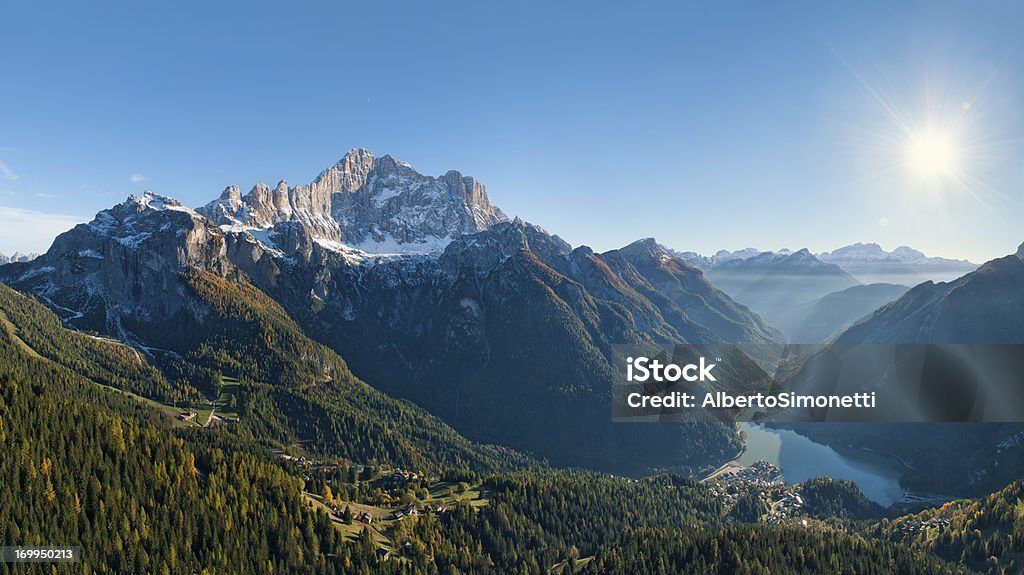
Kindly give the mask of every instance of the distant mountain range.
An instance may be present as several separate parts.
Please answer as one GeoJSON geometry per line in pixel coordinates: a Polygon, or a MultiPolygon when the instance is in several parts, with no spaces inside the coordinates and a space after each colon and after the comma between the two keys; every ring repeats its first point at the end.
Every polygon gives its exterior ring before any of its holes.
{"type": "Polygon", "coordinates": [[[7,256],[0,252],[0,265],[17,262],[22,262],[22,263],[31,261],[38,257],[41,254],[34,253],[25,254],[21,252],[16,252],[11,256],[7,256]]]}
{"type": "MultiPolygon", "coordinates": [[[[911,286],[926,281],[949,281],[977,268],[978,264],[969,261],[937,257],[930,257],[919,251],[906,246],[901,246],[888,253],[876,243],[856,243],[830,251],[813,254],[821,262],[835,264],[863,283],[897,283],[911,286]]],[[[704,256],[694,252],[671,252],[687,263],[706,271],[730,262],[758,257],[770,254],[777,256],[788,256],[796,252],[790,250],[766,251],[753,248],[745,248],[737,251],[721,250],[710,256],[704,256]]]]}
{"type": "Polygon", "coordinates": [[[905,285],[910,286],[929,281],[949,281],[976,269],[978,265],[967,261],[928,256],[904,245],[888,253],[877,244],[858,243],[828,252],[813,254],[808,249],[767,251],[750,248],[733,251],[722,250],[711,256],[703,256],[694,252],[669,251],[687,264],[703,270],[714,284],[739,302],[747,305],[772,325],[782,330],[792,343],[820,343],[834,331],[891,300],[885,298],[895,292],[889,286],[905,285]],[[874,287],[848,292],[844,298],[837,293],[862,284],[874,287]],[[830,294],[837,294],[824,300],[830,294]]]}
{"type": "Polygon", "coordinates": [[[820,261],[805,248],[796,252],[786,253],[764,252],[753,257],[731,259],[715,264],[707,273],[709,280],[736,300],[748,306],[771,324],[780,328],[790,339],[802,320],[802,310],[804,306],[824,296],[860,284],[857,280],[836,265],[820,261]]]}
{"type": "Polygon", "coordinates": [[[913,285],[926,281],[950,281],[976,269],[979,265],[969,261],[927,256],[921,252],[905,246],[901,246],[890,252],[886,252],[877,243],[858,243],[817,255],[824,262],[835,263],[865,283],[886,282],[913,285]]]}

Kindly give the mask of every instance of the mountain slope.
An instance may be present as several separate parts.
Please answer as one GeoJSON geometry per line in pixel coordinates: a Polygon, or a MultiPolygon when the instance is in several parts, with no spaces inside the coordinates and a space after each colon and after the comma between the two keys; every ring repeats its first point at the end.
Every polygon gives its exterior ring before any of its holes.
{"type": "MultiPolygon", "coordinates": [[[[706,486],[684,478],[665,476],[636,481],[590,473],[536,470],[488,477],[479,488],[490,497],[479,510],[458,502],[443,514],[422,514],[394,524],[390,537],[410,543],[401,549],[402,560],[383,561],[368,530],[346,542],[345,529],[305,502],[304,481],[272,461],[264,449],[224,427],[175,431],[165,416],[145,403],[103,388],[68,367],[33,354],[13,329],[0,329],[0,444],[11,456],[0,459],[0,481],[19,488],[0,495],[0,531],[5,541],[23,545],[60,544],[81,546],[83,568],[100,573],[154,572],[397,573],[469,572],[489,573],[540,572],[581,550],[604,561],[632,548],[616,536],[637,527],[649,530],[655,540],[670,527],[685,524],[690,538],[735,540],[735,533],[719,531],[723,505],[706,486]]],[[[744,540],[758,549],[796,539],[804,549],[801,561],[821,562],[841,552],[845,562],[885,561],[893,566],[913,557],[920,569],[937,567],[936,559],[889,544],[790,530],[744,528],[744,540]]],[[[69,366],[95,373],[90,357],[106,357],[108,343],[71,331],[48,334],[69,366]]],[[[0,300],[6,316],[29,317],[51,314],[34,301],[0,285],[0,300]]],[[[704,564],[725,564],[736,559],[728,547],[701,551],[704,564]]],[[[130,374],[137,369],[136,358],[112,355],[106,369],[130,374]]],[[[654,552],[673,558],[671,546],[660,546],[654,552]]],[[[757,560],[780,557],[756,552],[757,560]]]]}
{"type": "Polygon", "coordinates": [[[929,282],[916,286],[902,297],[851,327],[838,337],[837,343],[956,343],[995,344],[1024,343],[1024,244],[1016,254],[990,261],[955,281],[937,284],[929,282]]]}
{"type": "Polygon", "coordinates": [[[617,541],[601,549],[579,572],[586,574],[615,573],[665,573],[698,575],[708,573],[767,573],[793,575],[809,573],[951,573],[964,572],[929,555],[876,540],[866,540],[857,536],[823,534],[808,530],[782,529],[771,527],[754,528],[737,526],[716,531],[706,530],[695,532],[684,529],[660,530],[641,529],[625,531],[617,541]]]}
{"type": "Polygon", "coordinates": [[[900,297],[910,289],[906,286],[890,284],[870,284],[855,286],[827,295],[806,305],[790,324],[791,343],[812,344],[823,343],[834,333],[900,297]]]}
{"type": "Polygon", "coordinates": [[[686,264],[652,239],[637,241],[624,248],[602,254],[602,259],[610,264],[620,276],[639,277],[635,280],[644,295],[656,302],[660,295],[675,304],[686,316],[707,329],[721,340],[732,343],[762,343],[782,340],[784,335],[768,325],[746,307],[737,303],[709,282],[700,270],[686,264]]]}
{"type": "Polygon", "coordinates": [[[1001,490],[979,499],[954,501],[937,508],[883,522],[865,530],[869,536],[883,538],[909,546],[929,551],[944,559],[984,573],[1019,573],[1024,567],[1024,480],[1018,480],[1001,490]]]}
{"type": "MultiPolygon", "coordinates": [[[[205,569],[223,572],[262,572],[270,569],[282,573],[342,571],[332,555],[341,547],[340,537],[322,514],[312,513],[301,501],[299,483],[251,446],[240,449],[210,438],[194,442],[175,435],[164,415],[130,398],[104,389],[66,366],[30,353],[9,330],[0,330],[0,445],[8,455],[0,459],[0,481],[10,487],[0,499],[0,538],[16,545],[76,545],[82,548],[82,568],[100,573],[152,572],[157,573],[194,572],[205,569]]],[[[93,345],[93,356],[102,356],[107,342],[87,342],[84,335],[67,333],[65,339],[82,339],[78,347],[63,347],[63,341],[54,341],[66,363],[81,368],[92,363],[89,355],[76,353],[93,345]]],[[[0,296],[6,313],[19,306],[42,307],[0,285],[0,296]]],[[[131,373],[136,369],[133,359],[123,358],[121,362],[108,362],[106,369],[131,373]]],[[[29,309],[21,315],[50,312],[29,309]]]]}
{"type": "Polygon", "coordinates": [[[58,320],[42,305],[1,286],[0,308],[27,342],[63,364],[68,350],[101,346],[108,351],[75,352],[91,358],[89,370],[81,372],[102,383],[143,394],[154,399],[196,400],[198,389],[217,398],[224,376],[239,380],[235,393],[239,417],[238,432],[267,444],[284,446],[302,440],[311,452],[343,456],[358,461],[376,460],[421,469],[468,467],[484,471],[536,462],[509,450],[471,443],[440,421],[417,408],[391,398],[356,379],[333,350],[309,340],[276,303],[242,279],[229,280],[208,272],[192,270],[178,274],[173,292],[184,294],[176,312],[155,324],[125,316],[122,331],[153,346],[139,354],[126,346],[104,342],[60,328],[58,320]],[[112,374],[92,366],[113,364],[112,358],[129,358],[137,367],[125,373],[123,368],[112,374]],[[150,357],[165,373],[156,372],[148,364],[150,357]]]}
{"type": "MultiPolygon", "coordinates": [[[[1019,374],[1024,367],[1024,358],[1017,347],[1024,339],[1024,245],[1016,254],[993,260],[951,283],[923,283],[843,331],[826,347],[811,357],[787,386],[808,390],[818,374],[836,373],[838,365],[857,365],[850,383],[865,382],[902,389],[911,406],[885,406],[896,418],[920,415],[961,420],[976,417],[984,411],[994,413],[996,420],[1015,421],[1015,417],[999,418],[999,410],[1020,406],[1019,374]],[[941,344],[926,348],[913,344],[941,344]]],[[[849,423],[840,425],[790,425],[804,435],[829,443],[895,454],[914,467],[904,479],[904,484],[920,490],[961,496],[975,495],[1001,487],[1024,474],[1024,459],[1015,441],[1024,423],[978,423],[970,425],[849,423]]]]}
{"type": "Polygon", "coordinates": [[[286,306],[301,324],[348,359],[357,374],[390,393],[411,399],[437,414],[470,437],[482,441],[497,441],[546,456],[554,463],[635,473],[652,465],[698,467],[735,450],[732,430],[710,426],[687,430],[702,449],[689,451],[675,447],[684,430],[671,426],[616,426],[610,422],[612,367],[616,344],[719,339],[676,309],[674,319],[667,321],[658,308],[615,274],[591,251],[575,249],[535,227],[516,221],[454,241],[437,259],[408,257],[353,260],[348,253],[314,248],[307,272],[304,264],[272,278],[253,272],[255,281],[286,306]]]}

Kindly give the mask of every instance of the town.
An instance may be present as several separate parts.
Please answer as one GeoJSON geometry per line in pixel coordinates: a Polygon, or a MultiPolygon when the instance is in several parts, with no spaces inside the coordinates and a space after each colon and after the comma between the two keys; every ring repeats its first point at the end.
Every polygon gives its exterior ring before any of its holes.
{"type": "MultiPolygon", "coordinates": [[[[735,463],[727,464],[703,480],[708,484],[711,491],[725,506],[733,506],[745,495],[752,494],[756,496],[767,512],[762,515],[761,521],[768,524],[791,523],[804,506],[804,500],[800,492],[802,487],[785,483],[780,480],[782,471],[778,466],[765,461],[758,461],[749,466],[741,466],[735,463]]],[[[800,519],[798,524],[807,527],[806,519],[800,519]]]]}

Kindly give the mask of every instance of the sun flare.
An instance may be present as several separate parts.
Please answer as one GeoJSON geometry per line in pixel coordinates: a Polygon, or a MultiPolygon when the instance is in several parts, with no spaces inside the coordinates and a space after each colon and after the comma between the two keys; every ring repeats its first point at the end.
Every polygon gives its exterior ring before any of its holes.
{"type": "Polygon", "coordinates": [[[906,165],[913,175],[923,179],[936,180],[955,176],[959,170],[960,155],[955,141],[950,135],[934,131],[929,131],[913,135],[907,143],[906,156],[906,165]]]}

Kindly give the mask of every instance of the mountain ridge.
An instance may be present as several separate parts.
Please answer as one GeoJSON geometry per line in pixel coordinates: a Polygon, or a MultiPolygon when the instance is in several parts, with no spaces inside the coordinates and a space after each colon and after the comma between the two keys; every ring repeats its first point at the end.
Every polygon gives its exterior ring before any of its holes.
{"type": "Polygon", "coordinates": [[[273,190],[264,183],[256,184],[244,197],[237,186],[227,187],[218,198],[198,210],[219,225],[238,230],[249,228],[266,229],[283,222],[298,221],[309,228],[315,238],[341,242],[371,253],[437,251],[457,236],[478,231],[508,219],[490,200],[482,183],[453,169],[439,177],[425,176],[415,171],[411,165],[387,155],[376,158],[367,149],[353,148],[335,164],[321,172],[311,183],[291,187],[282,179],[273,190]]]}

